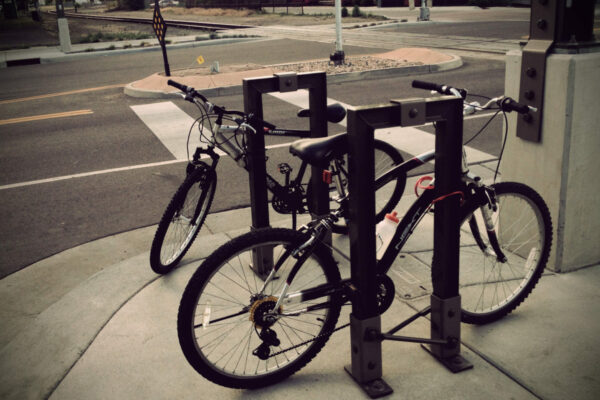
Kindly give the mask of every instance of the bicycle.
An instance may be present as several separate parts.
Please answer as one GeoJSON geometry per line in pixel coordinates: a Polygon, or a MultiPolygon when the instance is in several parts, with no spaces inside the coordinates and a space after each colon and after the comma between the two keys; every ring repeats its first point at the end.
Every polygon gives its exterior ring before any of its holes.
{"type": "MultiPolygon", "coordinates": [[[[238,237],[220,247],[201,264],[188,283],[182,297],[178,313],[178,336],[183,353],[195,370],[214,383],[234,388],[256,388],[272,384],[289,376],[307,364],[323,347],[332,333],[347,326],[335,327],[341,309],[356,293],[349,279],[342,279],[331,250],[345,257],[342,252],[322,240],[329,234],[332,224],[348,215],[348,195],[338,181],[343,198],[339,200],[339,208],[327,216],[310,222],[297,231],[280,228],[261,229],[238,237]],[[248,267],[256,250],[269,252],[273,257],[271,272],[265,280],[258,279],[248,267]]],[[[463,177],[460,192],[450,194],[461,196],[460,292],[462,299],[461,321],[474,324],[482,324],[497,320],[511,312],[529,295],[538,281],[548,260],[551,244],[551,222],[548,209],[542,198],[532,189],[521,183],[506,182],[486,185],[466,168],[463,177]],[[473,262],[476,255],[482,262],[473,262]]],[[[414,230],[425,215],[449,194],[437,193],[433,182],[416,200],[399,223],[389,245],[376,261],[378,314],[383,314],[394,300],[394,283],[386,274],[414,230]]],[[[492,99],[484,106],[468,102],[465,108],[485,109],[496,103],[502,112],[530,112],[529,108],[505,97],[492,99]]],[[[403,175],[418,162],[413,159],[392,168],[376,178],[375,189],[396,176],[403,175]]],[[[467,94],[450,87],[416,81],[412,85],[446,94],[453,93],[464,98],[467,94]]],[[[429,306],[388,332],[388,336],[430,311],[429,306]]],[[[309,159],[314,149],[308,144],[295,154],[304,159],[309,159]]]]}
{"type": "MultiPolygon", "coordinates": [[[[160,221],[151,246],[150,263],[153,272],[164,274],[175,268],[193,243],[210,209],[216,188],[217,178],[216,169],[220,156],[215,148],[230,156],[241,168],[248,169],[246,135],[257,133],[252,125],[260,126],[266,135],[309,137],[310,131],[282,129],[239,111],[230,111],[211,103],[200,93],[191,87],[169,80],[168,84],[177,88],[184,93],[182,97],[196,105],[200,114],[188,132],[188,141],[194,126],[198,126],[201,146],[197,147],[192,159],[186,166],[186,177],[169,203],[160,221]],[[213,160],[210,164],[202,161],[203,155],[213,160]],[[224,126],[224,121],[233,124],[224,126]]],[[[303,180],[309,162],[303,160],[296,176],[290,179],[292,168],[286,163],[279,164],[279,171],[285,176],[283,185],[270,175],[266,175],[267,189],[273,193],[272,206],[277,213],[292,214],[292,227],[296,228],[296,215],[308,212],[313,189],[311,183],[305,184],[303,180]]],[[[334,174],[340,174],[346,183],[345,155],[347,151],[347,135],[344,133],[316,140],[321,146],[331,148],[329,162],[319,166],[327,167],[329,163],[334,174]]],[[[404,189],[406,177],[400,177],[378,192],[379,207],[375,219],[380,220],[397,204],[404,189]]],[[[404,161],[401,155],[394,147],[378,139],[375,143],[376,155],[376,170],[383,171],[404,161]]],[[[327,120],[334,123],[341,121],[347,112],[339,103],[327,106],[327,120]]],[[[341,223],[334,226],[334,232],[347,233],[347,226],[341,223]]],[[[310,111],[306,109],[298,112],[298,117],[309,117],[310,111]]],[[[309,161],[319,164],[319,159],[309,161]]],[[[316,157],[326,156],[320,153],[316,157]]],[[[336,194],[332,193],[335,200],[336,194]]]]}

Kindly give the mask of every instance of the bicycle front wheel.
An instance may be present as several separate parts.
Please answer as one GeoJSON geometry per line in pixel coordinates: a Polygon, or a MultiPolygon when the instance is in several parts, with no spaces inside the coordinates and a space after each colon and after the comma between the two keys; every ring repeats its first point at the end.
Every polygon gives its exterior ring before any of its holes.
{"type": "Polygon", "coordinates": [[[289,284],[289,294],[315,287],[321,284],[340,282],[340,275],[333,258],[320,243],[293,277],[288,275],[298,259],[286,253],[287,248],[294,249],[307,240],[307,235],[288,229],[269,228],[251,232],[226,243],[208,257],[196,271],[186,287],[180,304],[178,316],[178,332],[180,344],[186,359],[201,375],[217,384],[234,388],[253,388],[262,387],[282,380],[306,365],[323,347],[335,327],[341,306],[338,293],[308,301],[303,299],[293,304],[284,302],[275,321],[265,330],[260,317],[273,310],[284,285],[289,284]],[[275,276],[261,292],[264,281],[255,274],[251,268],[257,256],[269,265],[269,260],[282,263],[275,276]]]}
{"type": "Polygon", "coordinates": [[[150,254],[150,264],[153,271],[159,274],[165,274],[175,268],[192,244],[202,225],[210,208],[214,196],[216,185],[216,176],[213,169],[204,164],[199,165],[186,178],[177,191],[167,207],[159,224],[152,243],[150,254]]]}
{"type": "MultiPolygon", "coordinates": [[[[376,211],[375,222],[380,222],[385,216],[385,214],[390,213],[399,202],[404,190],[406,183],[406,174],[403,174],[396,179],[376,190],[375,197],[375,207],[376,211]]],[[[375,178],[382,175],[394,166],[401,164],[404,161],[399,151],[394,147],[386,142],[376,139],[374,141],[375,178]]],[[[333,232],[340,234],[348,234],[348,226],[342,221],[333,225],[333,232]]],[[[342,180],[346,190],[348,190],[348,176],[347,167],[342,171],[342,180]]],[[[347,156],[344,156],[344,164],[347,166],[347,156]]],[[[337,194],[334,185],[332,194],[337,194]]]]}
{"type": "Polygon", "coordinates": [[[488,207],[488,203],[465,205],[462,217],[459,274],[463,322],[474,324],[483,324],[498,320],[512,311],[529,295],[539,280],[549,257],[552,235],[551,221],[549,211],[543,199],[531,187],[518,183],[507,182],[493,185],[497,200],[497,209],[492,212],[493,231],[488,233],[482,214],[482,207],[488,207]],[[498,247],[493,242],[494,232],[497,239],[498,247]]]}

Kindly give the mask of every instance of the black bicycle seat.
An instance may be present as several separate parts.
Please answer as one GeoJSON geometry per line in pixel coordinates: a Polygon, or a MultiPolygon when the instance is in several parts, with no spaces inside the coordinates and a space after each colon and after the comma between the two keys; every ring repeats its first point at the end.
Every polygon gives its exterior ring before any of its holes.
{"type": "MultiPolygon", "coordinates": [[[[327,120],[333,123],[337,123],[341,121],[345,118],[346,114],[346,110],[343,106],[338,103],[327,105],[327,120]]],[[[297,117],[310,117],[310,109],[303,109],[297,112],[297,117]]]]}
{"type": "Polygon", "coordinates": [[[307,139],[297,140],[291,144],[289,149],[290,153],[309,163],[309,164],[321,167],[327,167],[332,159],[347,153],[347,132],[323,138],[307,139]]]}

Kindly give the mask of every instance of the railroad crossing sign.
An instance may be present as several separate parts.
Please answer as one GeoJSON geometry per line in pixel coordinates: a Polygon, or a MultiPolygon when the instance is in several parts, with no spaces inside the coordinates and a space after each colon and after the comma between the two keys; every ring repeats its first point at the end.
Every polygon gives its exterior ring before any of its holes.
{"type": "Polygon", "coordinates": [[[162,50],[165,69],[165,75],[170,77],[170,70],[166,50],[165,41],[165,37],[167,29],[167,26],[160,12],[160,8],[158,0],[155,0],[155,6],[153,16],[153,27],[158,40],[162,50]]]}
{"type": "Polygon", "coordinates": [[[158,40],[162,47],[164,44],[164,40],[166,33],[167,27],[163,18],[160,12],[160,8],[157,0],[154,7],[153,21],[153,27],[158,40]]]}

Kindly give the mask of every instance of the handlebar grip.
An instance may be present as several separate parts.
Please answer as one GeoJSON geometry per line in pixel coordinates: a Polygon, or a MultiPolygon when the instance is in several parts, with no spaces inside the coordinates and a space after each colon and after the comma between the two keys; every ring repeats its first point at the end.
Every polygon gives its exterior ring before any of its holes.
{"type": "Polygon", "coordinates": [[[450,86],[446,85],[423,81],[417,80],[413,80],[411,85],[415,88],[437,91],[438,93],[446,95],[457,95],[457,91],[464,100],[467,95],[467,89],[454,88],[450,86]]]}
{"type": "Polygon", "coordinates": [[[417,80],[413,80],[412,83],[412,87],[421,89],[430,90],[434,90],[443,93],[442,89],[444,85],[440,85],[435,83],[417,80]]]}
{"type": "Polygon", "coordinates": [[[513,99],[507,97],[502,101],[501,108],[505,111],[515,111],[519,113],[524,114],[528,113],[530,110],[529,106],[519,103],[513,99]]]}
{"type": "Polygon", "coordinates": [[[196,97],[200,98],[203,102],[207,102],[208,101],[205,96],[196,91],[193,87],[185,85],[169,79],[167,82],[167,84],[176,88],[180,90],[188,95],[192,97],[196,97]]]}
{"type": "Polygon", "coordinates": [[[167,84],[176,88],[182,91],[183,92],[187,93],[190,88],[187,87],[189,86],[184,85],[170,79],[167,82],[167,84]]]}

